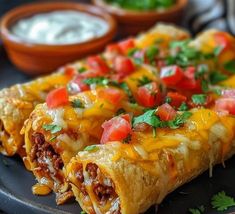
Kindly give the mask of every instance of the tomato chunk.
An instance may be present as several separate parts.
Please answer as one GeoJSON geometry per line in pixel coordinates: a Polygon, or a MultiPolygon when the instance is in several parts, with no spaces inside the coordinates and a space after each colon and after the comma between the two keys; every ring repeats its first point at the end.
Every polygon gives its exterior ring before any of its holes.
{"type": "Polygon", "coordinates": [[[179,66],[173,65],[175,66],[167,66],[162,68],[161,70],[160,77],[163,82],[166,86],[174,86],[183,78],[184,74],[182,70],[179,66]]]}
{"type": "Polygon", "coordinates": [[[130,49],[135,48],[135,42],[133,38],[129,38],[129,39],[124,40],[118,43],[118,45],[120,49],[122,54],[127,54],[130,49]]]}
{"type": "Polygon", "coordinates": [[[74,74],[77,74],[76,69],[70,66],[66,66],[68,67],[65,67],[64,72],[64,74],[70,78],[71,78],[76,75],[74,74]]]}
{"type": "Polygon", "coordinates": [[[137,99],[138,103],[145,107],[150,107],[150,108],[160,104],[162,100],[162,97],[159,89],[156,82],[152,82],[150,83],[145,85],[138,88],[137,93],[137,99]]]}
{"type": "Polygon", "coordinates": [[[159,116],[160,120],[165,121],[169,121],[174,119],[176,115],[176,111],[175,110],[172,106],[167,103],[164,104],[158,107],[156,114],[159,116]]]}
{"type": "Polygon", "coordinates": [[[128,58],[123,56],[117,56],[114,61],[114,70],[118,72],[121,76],[125,76],[131,73],[135,70],[135,67],[131,59],[128,58]]]}
{"type": "Polygon", "coordinates": [[[230,114],[235,115],[235,98],[221,98],[215,101],[215,108],[217,111],[228,112],[230,114]]]}
{"type": "Polygon", "coordinates": [[[99,73],[104,74],[108,73],[110,69],[109,68],[104,60],[99,56],[92,56],[87,58],[87,63],[90,69],[91,69],[99,73]]]}
{"type": "Polygon", "coordinates": [[[187,70],[184,71],[184,75],[182,79],[177,83],[176,87],[180,89],[187,90],[193,90],[199,92],[201,91],[201,81],[196,79],[195,80],[195,76],[196,68],[192,66],[189,67],[185,69],[187,70]]]}
{"type": "Polygon", "coordinates": [[[118,44],[111,44],[107,46],[106,51],[108,52],[117,53],[117,54],[121,53],[121,50],[118,44]]]}
{"type": "Polygon", "coordinates": [[[61,87],[63,88],[59,88],[54,90],[50,92],[49,93],[47,96],[46,101],[48,108],[55,108],[66,105],[69,103],[69,98],[68,93],[65,87],[61,87]]]}
{"type": "Polygon", "coordinates": [[[232,46],[232,42],[230,37],[227,33],[223,32],[216,32],[214,35],[215,40],[218,46],[219,45],[223,47],[223,50],[228,49],[232,46]]]}
{"type": "Polygon", "coordinates": [[[104,144],[111,141],[121,141],[125,139],[131,134],[132,130],[130,120],[130,116],[127,114],[119,116],[118,116],[111,119],[112,120],[107,121],[102,124],[102,128],[104,129],[101,139],[101,144],[104,144]]]}
{"type": "Polygon", "coordinates": [[[177,92],[168,92],[167,95],[168,98],[170,98],[170,105],[177,108],[181,106],[180,105],[184,102],[186,102],[187,98],[187,97],[177,92]]]}
{"type": "Polygon", "coordinates": [[[105,88],[107,89],[102,89],[98,91],[98,97],[99,97],[105,100],[110,102],[111,104],[116,105],[121,101],[124,96],[124,93],[120,90],[113,88],[105,88]]]}

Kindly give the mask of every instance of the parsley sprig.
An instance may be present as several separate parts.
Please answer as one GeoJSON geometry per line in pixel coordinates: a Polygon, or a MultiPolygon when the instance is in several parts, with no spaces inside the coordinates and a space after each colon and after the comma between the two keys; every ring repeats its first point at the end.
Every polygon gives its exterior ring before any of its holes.
{"type": "Polygon", "coordinates": [[[220,191],[222,192],[219,192],[215,195],[213,196],[211,201],[212,207],[218,210],[219,211],[224,211],[228,209],[230,207],[235,206],[235,202],[234,198],[230,197],[231,196],[226,195],[224,191],[220,191]]]}
{"type": "Polygon", "coordinates": [[[173,120],[169,121],[161,121],[157,115],[156,116],[156,111],[158,110],[153,109],[155,110],[149,110],[147,111],[142,115],[133,118],[133,126],[135,126],[140,123],[145,123],[153,127],[154,128],[167,128],[176,129],[178,128],[185,123],[188,118],[191,117],[192,113],[188,111],[186,111],[181,114],[177,114],[175,118],[173,120]]]}
{"type": "Polygon", "coordinates": [[[62,130],[62,127],[54,124],[45,124],[42,126],[44,130],[45,129],[46,131],[50,131],[52,135],[53,134],[54,134],[62,130]]]}
{"type": "Polygon", "coordinates": [[[190,208],[189,211],[191,214],[200,214],[204,213],[205,209],[206,208],[202,205],[196,208],[190,208]]]}

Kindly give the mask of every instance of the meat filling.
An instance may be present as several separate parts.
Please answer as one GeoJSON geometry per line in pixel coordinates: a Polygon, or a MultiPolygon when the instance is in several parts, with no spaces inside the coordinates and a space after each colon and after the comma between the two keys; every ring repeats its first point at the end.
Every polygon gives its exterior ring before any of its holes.
{"type": "Polygon", "coordinates": [[[40,167],[42,171],[46,172],[50,175],[52,175],[61,181],[63,181],[63,177],[62,179],[58,172],[62,169],[64,165],[62,160],[60,156],[58,155],[50,144],[46,142],[44,137],[42,133],[37,133],[39,132],[32,134],[32,139],[34,143],[31,150],[30,157],[31,161],[37,161],[38,166],[40,167]]]}
{"type": "Polygon", "coordinates": [[[78,188],[79,188],[81,192],[85,195],[87,195],[86,189],[85,187],[86,183],[86,179],[89,179],[89,184],[91,181],[93,193],[95,194],[98,203],[101,208],[105,206],[108,202],[112,205],[111,206],[108,213],[117,214],[121,214],[120,209],[119,202],[117,206],[117,201],[119,201],[118,197],[118,196],[115,191],[113,181],[112,183],[111,179],[105,177],[102,173],[97,165],[92,163],[88,163],[86,166],[85,171],[87,172],[88,176],[88,178],[86,175],[84,179],[85,172],[84,174],[83,169],[81,164],[80,164],[76,166],[75,173],[76,178],[79,184],[78,188]]]}

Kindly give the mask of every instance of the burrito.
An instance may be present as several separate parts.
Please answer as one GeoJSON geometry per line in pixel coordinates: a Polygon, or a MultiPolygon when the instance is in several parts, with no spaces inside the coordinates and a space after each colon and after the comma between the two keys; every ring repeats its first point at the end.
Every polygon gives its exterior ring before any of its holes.
{"type": "Polygon", "coordinates": [[[22,135],[20,135],[20,131],[22,127],[24,122],[37,104],[45,101],[45,97],[48,92],[53,89],[67,84],[71,78],[71,77],[65,74],[63,70],[59,72],[54,74],[46,77],[42,77],[25,84],[18,84],[9,88],[4,89],[0,91],[0,128],[1,126],[0,135],[0,152],[5,155],[11,156],[18,152],[23,155],[22,145],[24,141],[22,135]]]}
{"type": "MultiPolygon", "coordinates": [[[[90,213],[113,213],[136,214],[145,212],[151,205],[161,203],[165,196],[172,191],[196,177],[209,168],[211,174],[213,165],[223,162],[235,153],[234,135],[235,125],[235,119],[230,116],[219,115],[214,110],[200,108],[193,109],[185,115],[178,116],[178,120],[164,128],[157,128],[155,137],[149,128],[133,130],[129,142],[125,143],[118,141],[108,141],[103,144],[99,144],[94,146],[88,150],[79,152],[76,157],[73,157],[66,168],[66,173],[77,201],[85,212],[90,213]],[[179,120],[185,123],[176,128],[174,125],[179,124],[179,120]]],[[[151,121],[147,119],[148,115],[141,119],[146,122],[151,123],[151,121]]],[[[153,123],[153,116],[155,113],[151,115],[153,123]]],[[[140,121],[139,117],[136,122],[140,121]]]]}

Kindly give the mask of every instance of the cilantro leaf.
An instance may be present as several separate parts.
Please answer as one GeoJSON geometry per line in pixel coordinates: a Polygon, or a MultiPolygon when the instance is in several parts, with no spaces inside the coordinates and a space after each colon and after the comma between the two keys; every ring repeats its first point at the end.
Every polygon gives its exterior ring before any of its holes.
{"type": "Polygon", "coordinates": [[[184,111],[186,112],[183,112],[183,114],[178,114],[175,118],[174,120],[170,121],[167,122],[167,126],[172,129],[176,129],[178,128],[185,123],[188,118],[192,116],[192,113],[188,111],[184,111]]]}
{"type": "Polygon", "coordinates": [[[172,100],[172,98],[170,97],[166,97],[165,100],[166,103],[170,104],[172,100]]]}
{"type": "Polygon", "coordinates": [[[202,205],[197,208],[193,208],[195,209],[191,208],[190,207],[189,212],[192,214],[201,214],[205,211],[205,207],[202,205]]]}
{"type": "Polygon", "coordinates": [[[226,195],[224,191],[222,191],[213,196],[211,201],[212,207],[218,210],[219,211],[224,211],[228,209],[230,207],[235,206],[235,202],[234,198],[231,197],[226,195]]]}
{"type": "Polygon", "coordinates": [[[124,82],[120,83],[117,87],[119,87],[125,91],[125,92],[128,96],[129,100],[131,103],[135,103],[136,102],[132,93],[128,85],[124,82]]]}
{"type": "Polygon", "coordinates": [[[78,99],[76,99],[71,102],[73,108],[84,108],[84,106],[82,102],[78,99]]]}
{"type": "Polygon", "coordinates": [[[214,48],[214,54],[215,56],[219,56],[219,55],[222,51],[224,47],[222,46],[218,46],[214,48]]]}
{"type": "Polygon", "coordinates": [[[207,95],[203,94],[196,94],[192,96],[192,102],[197,105],[201,105],[205,104],[207,97],[207,95]]]}
{"type": "Polygon", "coordinates": [[[218,71],[215,71],[211,73],[209,77],[211,84],[216,84],[227,79],[228,77],[227,75],[223,74],[222,73],[218,71]]]}
{"type": "Polygon", "coordinates": [[[233,61],[230,61],[224,64],[224,68],[231,73],[235,74],[235,60],[231,60],[233,61]]]}
{"type": "Polygon", "coordinates": [[[186,103],[184,102],[183,102],[178,109],[180,111],[187,111],[188,109],[188,107],[186,103]]]}
{"type": "Polygon", "coordinates": [[[80,214],[88,214],[84,211],[81,211],[80,214]]]}
{"type": "Polygon", "coordinates": [[[155,46],[151,46],[149,47],[148,47],[145,54],[146,54],[147,59],[151,62],[153,62],[155,58],[159,51],[157,47],[155,46]]]}
{"type": "Polygon", "coordinates": [[[136,48],[130,48],[132,49],[128,50],[128,54],[126,54],[130,57],[131,57],[140,49],[136,48]]]}
{"type": "Polygon", "coordinates": [[[45,124],[42,126],[44,130],[45,129],[46,131],[50,131],[53,135],[54,134],[62,130],[62,127],[58,126],[59,125],[49,124],[45,124]]]}
{"type": "Polygon", "coordinates": [[[144,113],[144,114],[137,117],[134,117],[133,120],[133,126],[137,125],[135,124],[144,123],[149,124],[151,126],[155,128],[159,127],[159,126],[161,122],[159,118],[155,115],[156,110],[155,109],[153,110],[149,110],[144,113]]]}
{"type": "Polygon", "coordinates": [[[138,79],[138,84],[139,82],[138,86],[142,86],[152,82],[152,80],[151,80],[146,76],[141,77],[143,78],[138,79]]]}
{"type": "Polygon", "coordinates": [[[93,151],[91,152],[96,151],[98,150],[98,147],[95,145],[91,145],[86,147],[85,146],[84,151],[93,151]]]}
{"type": "Polygon", "coordinates": [[[86,68],[84,67],[80,67],[79,69],[78,67],[78,72],[81,73],[85,72],[86,70],[86,68]]]}
{"type": "Polygon", "coordinates": [[[106,85],[110,82],[109,81],[107,78],[103,77],[95,77],[91,78],[87,78],[83,80],[84,83],[88,85],[96,84],[99,85],[106,85]]]}

